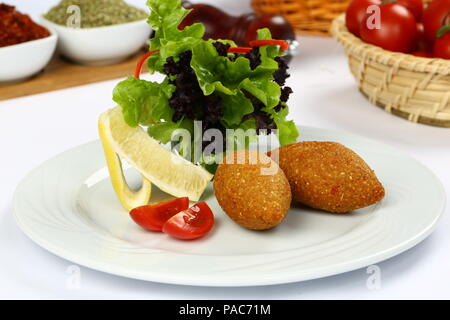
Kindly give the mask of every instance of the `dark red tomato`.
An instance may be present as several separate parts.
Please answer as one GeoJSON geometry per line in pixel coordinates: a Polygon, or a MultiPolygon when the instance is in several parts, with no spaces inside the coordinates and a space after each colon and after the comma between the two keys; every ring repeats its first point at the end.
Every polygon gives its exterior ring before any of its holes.
{"type": "Polygon", "coordinates": [[[349,5],[346,12],[346,25],[348,30],[355,35],[359,37],[360,35],[360,27],[363,19],[367,12],[367,8],[371,6],[371,5],[380,4],[382,0],[353,0],[349,5]]]}
{"type": "Polygon", "coordinates": [[[423,12],[423,1],[421,0],[397,0],[397,3],[406,7],[415,17],[417,22],[420,22],[422,18],[423,12]]]}
{"type": "Polygon", "coordinates": [[[183,240],[191,240],[199,238],[207,234],[212,228],[214,224],[214,216],[210,208],[205,202],[201,202],[188,209],[177,214],[168,220],[163,227],[163,232],[175,238],[183,240]]]}
{"type": "Polygon", "coordinates": [[[379,5],[380,13],[378,17],[376,13],[366,14],[361,25],[360,33],[363,40],[368,43],[381,47],[386,50],[406,53],[411,52],[415,47],[417,39],[417,23],[412,13],[403,6],[395,3],[388,3],[379,5]],[[379,19],[379,28],[376,24],[377,19],[379,19]]]}
{"type": "Polygon", "coordinates": [[[433,53],[432,53],[428,51],[415,51],[411,53],[413,55],[419,57],[429,58],[433,58],[433,53]]]}
{"type": "Polygon", "coordinates": [[[448,16],[450,12],[450,0],[433,0],[425,10],[423,16],[423,22],[425,30],[425,34],[428,40],[432,43],[435,41],[438,30],[444,25],[450,23],[450,16],[448,16]]]}
{"type": "Polygon", "coordinates": [[[445,59],[450,59],[450,32],[447,32],[445,35],[440,37],[436,39],[433,52],[435,57],[445,59]]]}
{"type": "Polygon", "coordinates": [[[416,51],[424,51],[429,52],[431,53],[433,49],[433,44],[429,42],[425,35],[423,23],[418,23],[417,26],[417,37],[416,48],[415,46],[416,51]]]}
{"type": "Polygon", "coordinates": [[[154,204],[138,207],[130,211],[130,216],[137,224],[145,229],[152,231],[157,231],[161,232],[163,228],[164,223],[168,220],[173,216],[180,212],[189,208],[189,199],[186,197],[184,197],[154,204]]]}

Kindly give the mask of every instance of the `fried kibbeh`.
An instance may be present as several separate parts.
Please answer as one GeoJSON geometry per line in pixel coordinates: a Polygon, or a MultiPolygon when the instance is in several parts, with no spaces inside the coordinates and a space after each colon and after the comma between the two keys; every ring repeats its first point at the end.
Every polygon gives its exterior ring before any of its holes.
{"type": "Polygon", "coordinates": [[[354,152],[341,144],[333,142],[302,142],[285,146],[268,153],[272,158],[277,161],[287,177],[290,184],[294,200],[311,207],[335,213],[345,213],[374,204],[384,198],[385,190],[372,169],[367,165],[363,159],[354,152]]]}
{"type": "Polygon", "coordinates": [[[276,163],[265,154],[252,150],[239,150],[227,156],[218,167],[214,181],[214,191],[219,204],[228,216],[237,223],[246,228],[254,230],[265,230],[273,228],[282,222],[287,215],[291,204],[292,196],[288,180],[283,172],[276,163]]]}

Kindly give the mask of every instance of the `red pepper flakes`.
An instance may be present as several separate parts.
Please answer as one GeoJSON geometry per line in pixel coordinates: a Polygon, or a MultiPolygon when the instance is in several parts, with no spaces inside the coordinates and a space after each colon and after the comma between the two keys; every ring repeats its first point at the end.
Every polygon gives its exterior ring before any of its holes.
{"type": "Polygon", "coordinates": [[[335,194],[339,192],[339,187],[336,186],[331,189],[331,194],[335,194]]]}
{"type": "Polygon", "coordinates": [[[45,28],[37,24],[28,16],[17,11],[14,6],[10,6],[0,2],[0,47],[3,47],[43,38],[50,36],[50,32],[45,28]]]}

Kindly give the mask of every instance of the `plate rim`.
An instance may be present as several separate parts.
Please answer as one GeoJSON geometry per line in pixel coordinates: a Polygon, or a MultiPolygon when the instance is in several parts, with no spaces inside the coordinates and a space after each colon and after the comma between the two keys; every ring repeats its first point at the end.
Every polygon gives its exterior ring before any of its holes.
{"type": "Polygon", "coordinates": [[[358,261],[344,262],[333,265],[333,268],[326,267],[298,276],[289,274],[283,277],[279,275],[270,279],[266,277],[256,280],[252,278],[246,281],[241,279],[234,281],[209,279],[199,280],[199,278],[184,277],[176,274],[170,277],[164,277],[159,274],[154,274],[152,278],[145,274],[127,271],[126,268],[112,264],[97,262],[71,252],[46,240],[46,239],[36,235],[32,229],[21,221],[18,206],[18,197],[21,187],[33,173],[37,172],[49,162],[53,161],[67,153],[94,143],[98,143],[98,139],[70,148],[48,159],[37,166],[25,175],[16,187],[13,197],[13,212],[14,218],[21,231],[31,240],[42,248],[59,257],[90,269],[128,278],[166,284],[211,287],[243,287],[273,285],[292,283],[328,277],[356,270],[384,261],[409,250],[427,238],[436,228],[446,208],[447,196],[442,182],[431,169],[407,153],[396,149],[388,144],[353,133],[308,126],[297,126],[300,130],[304,129],[318,131],[325,136],[330,136],[334,134],[375,144],[395,152],[399,155],[411,159],[432,177],[439,191],[441,202],[437,208],[438,212],[431,223],[413,237],[390,248],[366,258],[362,258],[358,261]]]}

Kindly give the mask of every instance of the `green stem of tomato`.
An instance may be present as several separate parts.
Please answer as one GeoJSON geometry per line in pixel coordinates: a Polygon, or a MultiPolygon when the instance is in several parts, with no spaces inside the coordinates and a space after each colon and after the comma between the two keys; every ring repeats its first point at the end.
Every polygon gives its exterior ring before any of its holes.
{"type": "MultiPolygon", "coordinates": [[[[450,33],[450,23],[446,25],[444,25],[440,28],[436,34],[436,38],[440,38],[447,34],[449,31],[450,33]]],[[[445,21],[448,16],[449,18],[450,13],[449,13],[444,20],[445,21]]]]}

